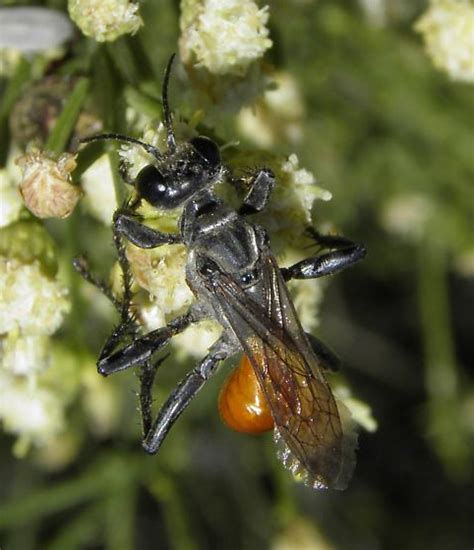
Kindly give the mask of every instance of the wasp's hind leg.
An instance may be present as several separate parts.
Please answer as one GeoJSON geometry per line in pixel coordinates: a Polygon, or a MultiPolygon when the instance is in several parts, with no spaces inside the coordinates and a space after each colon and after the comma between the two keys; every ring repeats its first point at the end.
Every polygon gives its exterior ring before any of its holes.
{"type": "Polygon", "coordinates": [[[149,454],[155,454],[158,450],[167,434],[174,423],[205,383],[216,371],[220,363],[237,351],[233,346],[229,344],[221,337],[211,348],[206,356],[178,385],[168,398],[161,408],[155,421],[143,442],[143,447],[149,454]]]}
{"type": "Polygon", "coordinates": [[[338,356],[325,344],[315,336],[311,333],[305,332],[305,333],[314,352],[318,359],[319,364],[323,369],[334,372],[338,372],[341,366],[341,362],[338,356]]]}
{"type": "Polygon", "coordinates": [[[364,258],[366,254],[365,246],[341,236],[321,235],[311,227],[308,232],[320,248],[331,249],[331,251],[303,260],[287,268],[282,268],[281,272],[285,280],[296,279],[308,279],[315,278],[336,273],[356,263],[364,258]]]}

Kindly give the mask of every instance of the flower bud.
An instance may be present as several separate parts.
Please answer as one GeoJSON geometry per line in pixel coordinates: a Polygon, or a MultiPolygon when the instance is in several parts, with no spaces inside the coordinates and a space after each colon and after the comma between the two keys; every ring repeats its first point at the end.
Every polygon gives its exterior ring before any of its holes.
{"type": "Polygon", "coordinates": [[[70,175],[76,166],[75,155],[67,153],[62,154],[57,161],[43,152],[35,150],[18,158],[17,163],[23,170],[23,179],[20,185],[20,190],[27,208],[36,216],[40,218],[64,218],[70,215],[82,194],[80,188],[71,184],[70,175]]]}

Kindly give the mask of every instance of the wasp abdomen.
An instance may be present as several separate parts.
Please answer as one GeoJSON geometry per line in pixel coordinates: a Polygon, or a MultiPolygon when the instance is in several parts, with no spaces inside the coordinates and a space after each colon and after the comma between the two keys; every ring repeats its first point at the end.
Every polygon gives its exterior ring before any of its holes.
{"type": "Polygon", "coordinates": [[[240,432],[258,434],[273,429],[274,425],[273,419],[265,397],[261,389],[253,368],[248,357],[244,354],[238,366],[230,375],[221,389],[218,402],[219,413],[224,423],[230,428],[240,432]]]}

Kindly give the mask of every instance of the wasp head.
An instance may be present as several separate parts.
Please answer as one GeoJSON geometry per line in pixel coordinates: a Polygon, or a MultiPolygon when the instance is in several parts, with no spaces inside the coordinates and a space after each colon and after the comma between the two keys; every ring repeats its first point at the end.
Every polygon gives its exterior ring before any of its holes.
{"type": "Polygon", "coordinates": [[[187,142],[178,144],[166,154],[157,158],[157,163],[145,166],[138,174],[136,180],[136,189],[139,197],[144,199],[152,205],[159,208],[170,209],[179,206],[214,179],[220,168],[220,159],[219,148],[215,142],[204,136],[198,136],[187,142]]]}
{"type": "Polygon", "coordinates": [[[117,134],[103,134],[86,138],[80,141],[84,143],[105,139],[117,140],[139,145],[154,157],[154,162],[147,165],[137,174],[135,186],[139,198],[143,199],[158,208],[171,209],[181,205],[206,185],[213,182],[220,171],[221,166],[219,149],[216,143],[206,136],[197,136],[186,142],[178,143],[174,134],[172,117],[168,101],[168,87],[171,70],[175,55],[172,54],[165,71],[162,94],[163,117],[167,135],[167,150],[164,154],[156,147],[134,138],[117,134]]]}

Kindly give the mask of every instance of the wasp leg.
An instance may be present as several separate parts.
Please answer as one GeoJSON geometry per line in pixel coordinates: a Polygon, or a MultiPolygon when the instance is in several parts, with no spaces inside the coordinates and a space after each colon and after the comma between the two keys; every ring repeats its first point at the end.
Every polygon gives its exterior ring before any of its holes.
{"type": "Polygon", "coordinates": [[[132,243],[140,248],[147,249],[155,248],[164,244],[175,244],[183,242],[179,234],[161,232],[147,226],[142,223],[133,215],[118,210],[114,216],[114,231],[119,234],[125,237],[132,243]]]}
{"type": "Polygon", "coordinates": [[[103,280],[99,278],[91,271],[87,258],[82,255],[73,258],[73,267],[85,280],[97,288],[109,299],[119,312],[121,311],[121,302],[113,294],[110,286],[103,280]]]}
{"type": "Polygon", "coordinates": [[[158,450],[171,427],[201,388],[210,377],[214,373],[221,362],[232,354],[235,350],[220,338],[211,348],[206,356],[179,384],[166,401],[160,410],[156,419],[151,429],[146,436],[142,444],[145,451],[151,454],[155,454],[158,450]]]}
{"type": "MultiPolygon", "coordinates": [[[[98,360],[97,367],[99,373],[105,376],[124,370],[137,365],[143,365],[150,359],[152,355],[167,344],[171,338],[185,329],[196,320],[191,312],[175,319],[166,326],[153,331],[145,335],[135,339],[128,345],[114,352],[113,350],[124,336],[128,335],[133,331],[128,326],[126,322],[122,322],[109,338],[103,348],[98,360]]],[[[129,324],[134,323],[131,319],[129,324]]]]}
{"type": "Polygon", "coordinates": [[[152,389],[158,368],[169,356],[168,354],[153,362],[148,361],[140,367],[139,376],[140,383],[139,402],[140,411],[142,423],[143,438],[148,433],[152,425],[152,405],[153,401],[152,394],[152,389]]]}
{"type": "Polygon", "coordinates": [[[245,215],[254,214],[264,209],[267,205],[272,191],[275,184],[275,177],[273,173],[270,169],[264,168],[257,171],[253,176],[250,184],[250,188],[238,212],[241,215],[245,215]]]}
{"type": "Polygon", "coordinates": [[[285,280],[296,279],[308,279],[315,278],[336,273],[356,263],[364,258],[366,254],[366,250],[364,245],[352,241],[344,237],[338,236],[327,236],[321,235],[314,230],[310,229],[309,232],[319,246],[326,248],[333,249],[333,251],[318,255],[301,261],[287,268],[282,268],[281,272],[285,280]]]}
{"type": "Polygon", "coordinates": [[[326,370],[335,372],[339,371],[341,364],[339,357],[325,344],[315,336],[307,332],[305,333],[314,352],[317,357],[321,367],[326,370]]]}

